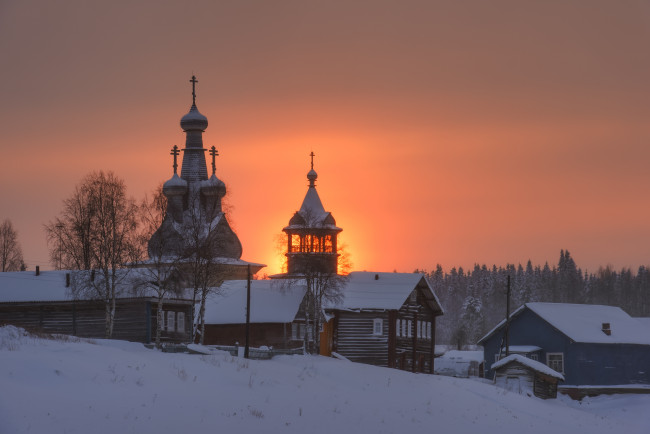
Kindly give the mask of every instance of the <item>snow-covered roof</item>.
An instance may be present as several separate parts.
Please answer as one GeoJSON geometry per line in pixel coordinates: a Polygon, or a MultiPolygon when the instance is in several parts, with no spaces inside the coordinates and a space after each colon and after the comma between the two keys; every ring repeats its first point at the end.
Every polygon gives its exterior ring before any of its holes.
{"type": "Polygon", "coordinates": [[[394,273],[362,272],[351,272],[349,276],[349,280],[343,290],[343,300],[339,303],[327,306],[332,309],[374,309],[395,310],[400,308],[414,289],[419,285],[427,288],[431,298],[430,301],[434,310],[443,311],[439,301],[437,297],[422,274],[416,273],[394,273]]]}
{"type": "MultiPolygon", "coordinates": [[[[70,274],[72,287],[75,279],[83,278],[90,271],[68,270],[41,271],[37,277],[34,271],[14,272],[8,272],[0,273],[0,303],[7,302],[46,302],[69,301],[74,299],[71,288],[66,286],[66,274],[70,274]]],[[[119,269],[118,273],[117,298],[152,297],[156,294],[144,283],[153,279],[149,269],[119,269]]],[[[97,282],[102,278],[100,273],[96,272],[97,282]]],[[[81,299],[91,299],[92,297],[84,297],[81,299]]]]}
{"type": "MultiPolygon", "coordinates": [[[[536,302],[523,305],[511,314],[511,318],[516,317],[526,308],[532,311],[569,338],[575,342],[588,343],[619,344],[637,344],[650,345],[650,325],[630,316],[618,307],[598,305],[554,303],[546,303],[536,302]],[[603,323],[609,323],[611,332],[609,336],[602,331],[603,323]]],[[[478,341],[483,341],[493,334],[505,324],[505,319],[478,341]]]]}
{"type": "Polygon", "coordinates": [[[439,360],[445,359],[445,360],[469,362],[474,361],[481,363],[484,359],[484,351],[469,351],[453,350],[449,350],[440,357],[436,359],[436,365],[439,360]]]}
{"type": "Polygon", "coordinates": [[[320,198],[315,187],[310,187],[307,192],[300,208],[300,212],[303,213],[309,214],[311,218],[317,221],[322,220],[323,216],[327,214],[320,198]]]}
{"type": "Polygon", "coordinates": [[[36,276],[34,271],[12,272],[8,272],[0,273],[0,302],[23,302],[46,301],[62,301],[73,300],[68,287],[65,287],[66,281],[66,274],[71,271],[61,270],[55,271],[40,271],[40,275],[36,276]]]}
{"type": "Polygon", "coordinates": [[[564,381],[564,376],[546,365],[540,362],[530,359],[518,354],[514,354],[504,358],[492,364],[491,369],[494,370],[513,362],[517,362],[534,370],[541,373],[558,379],[564,381]]]}
{"type": "MultiPolygon", "coordinates": [[[[252,280],[251,285],[251,313],[250,322],[255,323],[289,323],[293,321],[297,313],[306,291],[305,285],[299,284],[285,285],[281,282],[273,280],[252,280]]],[[[238,324],[245,323],[246,317],[246,302],[247,280],[232,280],[223,283],[216,294],[211,295],[206,302],[205,324],[238,324]]]]}

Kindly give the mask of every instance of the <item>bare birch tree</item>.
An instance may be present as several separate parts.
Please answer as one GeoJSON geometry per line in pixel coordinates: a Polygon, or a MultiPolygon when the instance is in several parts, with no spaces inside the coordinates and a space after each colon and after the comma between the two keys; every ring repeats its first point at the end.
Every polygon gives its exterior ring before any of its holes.
{"type": "Polygon", "coordinates": [[[14,228],[12,222],[6,218],[0,226],[0,266],[2,272],[14,271],[18,271],[25,268],[21,247],[18,241],[18,235],[14,228]]]}
{"type": "Polygon", "coordinates": [[[118,286],[128,273],[128,268],[124,268],[125,264],[137,260],[141,252],[137,243],[137,207],[133,199],[127,197],[124,181],[116,177],[114,173],[101,171],[88,174],[76,188],[72,196],[64,201],[64,208],[60,216],[45,226],[51,256],[60,258],[61,265],[70,268],[93,271],[77,275],[87,277],[76,282],[74,296],[80,298],[101,299],[105,306],[105,337],[110,338],[113,332],[118,286]]]}

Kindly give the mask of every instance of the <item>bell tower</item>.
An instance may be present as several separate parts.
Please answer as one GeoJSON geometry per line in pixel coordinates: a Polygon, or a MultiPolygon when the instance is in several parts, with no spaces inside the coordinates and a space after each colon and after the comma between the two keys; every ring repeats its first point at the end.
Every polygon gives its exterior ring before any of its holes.
{"type": "Polygon", "coordinates": [[[337,238],[342,229],[336,226],[335,220],[331,213],[325,210],[315,186],[318,176],[314,168],[314,158],[315,154],[311,151],[311,169],[307,175],[309,186],[299,211],[295,212],[288,225],[282,229],[287,235],[287,275],[298,275],[314,271],[337,274],[338,265],[337,238]]]}

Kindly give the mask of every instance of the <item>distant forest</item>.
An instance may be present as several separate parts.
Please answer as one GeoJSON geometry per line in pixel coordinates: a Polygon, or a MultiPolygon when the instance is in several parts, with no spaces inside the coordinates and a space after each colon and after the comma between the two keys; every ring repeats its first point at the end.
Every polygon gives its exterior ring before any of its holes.
{"type": "Polygon", "coordinates": [[[440,344],[451,344],[461,349],[474,344],[506,316],[507,275],[511,280],[511,312],[526,302],[553,302],[607,305],[620,307],[633,317],[650,317],[650,267],[642,266],[635,273],[630,269],[613,270],[610,266],[600,267],[596,273],[584,273],[576,265],[569,252],[561,250],[558,265],[532,266],[530,259],[525,266],[509,264],[505,267],[491,267],[475,265],[472,271],[453,268],[447,273],[438,264],[435,271],[425,272],[426,276],[444,308],[445,314],[436,321],[436,342],[440,344]]]}

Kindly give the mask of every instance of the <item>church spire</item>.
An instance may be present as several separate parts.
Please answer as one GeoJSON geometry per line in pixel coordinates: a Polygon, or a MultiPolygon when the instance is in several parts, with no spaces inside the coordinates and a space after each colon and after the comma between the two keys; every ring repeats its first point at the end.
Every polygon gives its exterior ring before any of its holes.
{"type": "Polygon", "coordinates": [[[199,112],[196,106],[196,84],[198,81],[194,75],[190,81],[192,84],[192,105],[189,112],[182,118],[180,123],[182,128],[186,134],[186,144],[183,150],[184,154],[181,172],[181,178],[187,181],[200,181],[208,179],[205,155],[206,148],[203,147],[202,134],[207,128],[208,122],[207,118],[199,112]]]}

